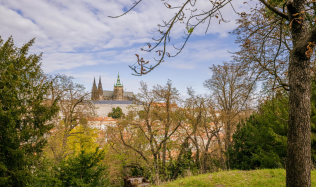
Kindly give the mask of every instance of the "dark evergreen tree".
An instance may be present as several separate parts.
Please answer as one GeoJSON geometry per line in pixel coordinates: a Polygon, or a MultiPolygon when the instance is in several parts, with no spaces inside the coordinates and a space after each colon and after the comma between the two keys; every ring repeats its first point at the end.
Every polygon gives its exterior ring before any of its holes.
{"type": "Polygon", "coordinates": [[[259,115],[252,115],[246,122],[242,122],[238,124],[237,129],[233,137],[234,144],[232,148],[230,148],[228,152],[230,157],[230,167],[236,169],[248,170],[260,168],[271,168],[284,167],[284,160],[286,156],[286,137],[276,134],[271,127],[268,127],[266,123],[268,121],[262,121],[259,115]]]}
{"type": "Polygon", "coordinates": [[[35,165],[32,178],[28,184],[27,186],[30,187],[58,187],[63,185],[62,181],[58,178],[60,170],[58,170],[57,164],[56,160],[50,159],[45,157],[41,157],[35,165]]]}
{"type": "MultiPolygon", "coordinates": [[[[234,144],[228,152],[230,159],[230,168],[247,170],[259,168],[276,168],[280,167],[284,169],[286,161],[287,138],[288,126],[288,97],[287,93],[278,92],[274,98],[263,103],[261,105],[258,113],[253,115],[248,119],[239,123],[236,131],[233,137],[234,144]]],[[[312,107],[311,115],[312,159],[315,163],[316,153],[316,126],[315,128],[316,120],[316,82],[313,80],[312,90],[311,109],[312,107]]]]}
{"type": "Polygon", "coordinates": [[[28,55],[29,48],[34,43],[34,39],[27,43],[20,48],[15,47],[11,36],[5,43],[0,37],[0,186],[25,186],[31,177],[31,170],[36,157],[38,157],[46,141],[43,137],[52,127],[49,121],[58,111],[57,100],[52,100],[48,98],[49,93],[50,83],[45,77],[41,68],[41,55],[28,55]]]}
{"type": "Polygon", "coordinates": [[[98,147],[94,153],[85,153],[85,151],[81,151],[81,153],[77,156],[73,155],[69,158],[62,161],[56,169],[59,171],[58,177],[62,184],[62,186],[73,186],[88,187],[105,186],[109,186],[109,180],[107,171],[107,167],[102,163],[105,154],[105,150],[100,150],[98,147]]]}
{"type": "Polygon", "coordinates": [[[105,154],[105,150],[100,150],[98,147],[95,152],[89,153],[81,151],[79,155],[75,154],[70,155],[59,163],[55,163],[57,162],[43,157],[37,165],[33,175],[34,175],[33,179],[28,186],[37,187],[43,187],[41,186],[50,187],[58,187],[62,186],[66,187],[71,186],[85,187],[110,186],[108,175],[107,167],[102,162],[105,154]]]}

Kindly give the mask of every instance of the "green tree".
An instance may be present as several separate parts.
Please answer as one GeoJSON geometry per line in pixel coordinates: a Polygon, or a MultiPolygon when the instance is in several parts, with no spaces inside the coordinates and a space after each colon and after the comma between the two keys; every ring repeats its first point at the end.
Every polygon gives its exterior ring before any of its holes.
{"type": "Polygon", "coordinates": [[[111,111],[108,115],[108,117],[116,118],[120,118],[125,116],[125,114],[123,113],[121,108],[119,107],[115,107],[117,108],[112,108],[112,113],[111,111]]]}
{"type": "Polygon", "coordinates": [[[87,119],[94,117],[94,110],[95,108],[92,102],[88,101],[89,99],[89,93],[85,91],[85,87],[83,85],[73,82],[74,77],[69,77],[65,75],[56,75],[54,78],[50,77],[51,83],[51,90],[50,90],[52,97],[59,95],[60,99],[58,103],[60,109],[59,113],[62,115],[57,116],[53,119],[55,123],[54,131],[50,135],[48,139],[48,151],[57,161],[61,161],[68,155],[72,153],[72,151],[67,143],[69,137],[76,136],[84,133],[81,131],[75,132],[73,129],[80,125],[87,126],[87,119]]]}
{"type": "Polygon", "coordinates": [[[98,148],[96,148],[95,152],[89,153],[84,152],[86,151],[82,151],[78,156],[72,155],[73,157],[64,160],[60,163],[58,167],[59,173],[58,177],[62,182],[63,186],[77,186],[84,187],[109,186],[109,181],[108,177],[107,168],[102,162],[105,154],[105,150],[101,150],[98,148]]]}
{"type": "Polygon", "coordinates": [[[57,178],[59,174],[59,170],[57,169],[55,169],[57,164],[55,160],[48,158],[43,156],[43,157],[40,158],[36,164],[35,162],[35,167],[33,173],[32,179],[28,184],[27,186],[32,187],[57,187],[62,186],[62,181],[57,178]]]}
{"type": "Polygon", "coordinates": [[[67,142],[69,149],[75,153],[76,154],[78,154],[83,150],[88,153],[93,152],[94,152],[97,147],[98,147],[98,143],[96,141],[98,137],[99,131],[99,130],[95,128],[93,129],[85,125],[81,125],[76,127],[69,133],[78,133],[73,136],[68,137],[67,142]]]}
{"type": "MultiPolygon", "coordinates": [[[[266,124],[272,118],[264,120],[264,116],[253,115],[245,122],[238,123],[236,132],[233,136],[234,143],[233,147],[228,150],[230,156],[230,160],[229,160],[231,168],[235,169],[248,170],[259,168],[271,168],[284,167],[284,163],[286,155],[286,136],[282,136],[275,133],[271,127],[266,124]]],[[[271,125],[276,125],[275,123],[271,123],[271,125]]]]}
{"type": "Polygon", "coordinates": [[[107,166],[102,163],[106,150],[101,150],[97,148],[93,151],[88,153],[83,150],[78,154],[73,154],[64,159],[58,163],[54,162],[54,160],[45,158],[43,157],[40,161],[35,170],[33,179],[29,185],[33,187],[49,187],[72,186],[85,187],[110,186],[109,181],[108,175],[107,166]]]}
{"type": "Polygon", "coordinates": [[[49,98],[49,93],[50,83],[43,73],[40,61],[42,55],[28,55],[28,51],[34,42],[34,38],[20,48],[15,47],[11,36],[5,43],[0,37],[0,186],[25,186],[31,177],[31,169],[33,165],[33,161],[38,157],[47,141],[42,137],[54,126],[50,122],[51,118],[58,112],[57,99],[53,100],[49,98]]]}
{"type": "MultiPolygon", "coordinates": [[[[261,105],[258,113],[251,116],[247,121],[239,123],[233,137],[234,146],[228,151],[230,158],[230,164],[233,169],[245,169],[247,170],[259,168],[272,168],[285,167],[286,159],[287,142],[288,120],[288,114],[289,110],[288,103],[288,95],[285,93],[277,92],[276,96],[271,100],[267,100],[261,105]]],[[[314,80],[312,85],[311,114],[311,131],[312,137],[311,141],[312,147],[311,153],[313,162],[315,162],[316,156],[316,137],[316,130],[315,126],[316,120],[316,83],[314,80]]]]}

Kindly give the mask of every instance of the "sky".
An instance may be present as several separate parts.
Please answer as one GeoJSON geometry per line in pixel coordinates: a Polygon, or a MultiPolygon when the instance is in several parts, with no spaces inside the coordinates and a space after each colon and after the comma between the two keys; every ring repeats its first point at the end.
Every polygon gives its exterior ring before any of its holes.
{"type": "MultiPolygon", "coordinates": [[[[151,64],[155,63],[154,58],[160,57],[154,52],[149,53],[139,50],[148,42],[154,44],[153,37],[159,37],[157,24],[162,24],[164,20],[169,20],[175,13],[175,9],[170,10],[165,7],[163,0],[147,0],[142,2],[126,15],[119,18],[112,18],[108,16],[118,16],[133,6],[133,0],[0,0],[0,37],[5,40],[12,36],[17,47],[21,47],[25,43],[35,37],[35,44],[30,48],[29,54],[42,54],[42,67],[45,73],[52,74],[63,74],[75,77],[74,82],[82,84],[86,87],[87,91],[91,91],[94,76],[97,82],[101,75],[103,90],[112,90],[119,72],[125,91],[132,91],[137,94],[141,80],[152,86],[157,84],[165,85],[169,79],[183,96],[186,96],[187,87],[191,87],[199,94],[203,94],[209,91],[203,85],[204,81],[210,78],[212,74],[210,68],[213,64],[219,65],[226,61],[231,61],[231,52],[236,52],[240,48],[234,43],[236,36],[227,33],[237,28],[236,21],[237,15],[229,5],[220,11],[227,23],[213,19],[207,32],[205,35],[206,24],[201,25],[195,29],[184,49],[178,56],[171,58],[166,57],[163,63],[150,73],[144,76],[133,76],[129,65],[133,65],[137,60],[135,54],[138,54],[151,64]]],[[[185,24],[176,24],[172,30],[171,41],[168,45],[170,53],[174,54],[171,45],[180,47],[183,42],[182,38],[185,28],[185,24]]],[[[249,5],[240,0],[234,0],[233,5],[237,12],[249,11],[249,5]]],[[[197,11],[207,10],[210,3],[206,0],[199,0],[196,5],[197,11]]],[[[172,6],[181,5],[184,0],[169,0],[168,3],[172,6]]],[[[189,16],[188,11],[185,12],[189,16]]]]}

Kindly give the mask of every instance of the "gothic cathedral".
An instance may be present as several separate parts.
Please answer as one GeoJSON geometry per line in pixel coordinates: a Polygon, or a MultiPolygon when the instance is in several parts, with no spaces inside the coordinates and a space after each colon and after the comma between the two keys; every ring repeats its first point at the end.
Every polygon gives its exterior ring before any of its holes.
{"type": "Polygon", "coordinates": [[[120,83],[120,78],[118,73],[117,81],[115,85],[114,83],[114,90],[112,91],[103,90],[100,76],[99,81],[98,87],[96,86],[95,77],[94,79],[93,88],[92,86],[91,100],[95,101],[100,100],[106,100],[125,101],[129,101],[133,100],[133,92],[124,92],[123,88],[123,84],[120,83]]]}

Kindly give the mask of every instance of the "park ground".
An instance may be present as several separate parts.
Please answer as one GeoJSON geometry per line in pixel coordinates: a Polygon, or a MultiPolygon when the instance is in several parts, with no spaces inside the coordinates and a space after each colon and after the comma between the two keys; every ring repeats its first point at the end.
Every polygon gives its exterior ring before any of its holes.
{"type": "MultiPolygon", "coordinates": [[[[263,170],[240,171],[238,170],[217,172],[187,177],[178,179],[172,182],[163,184],[158,187],[220,187],[263,187],[285,187],[285,177],[286,171],[283,169],[265,169],[263,170]]],[[[316,186],[316,169],[312,173],[312,186],[316,186]]]]}

